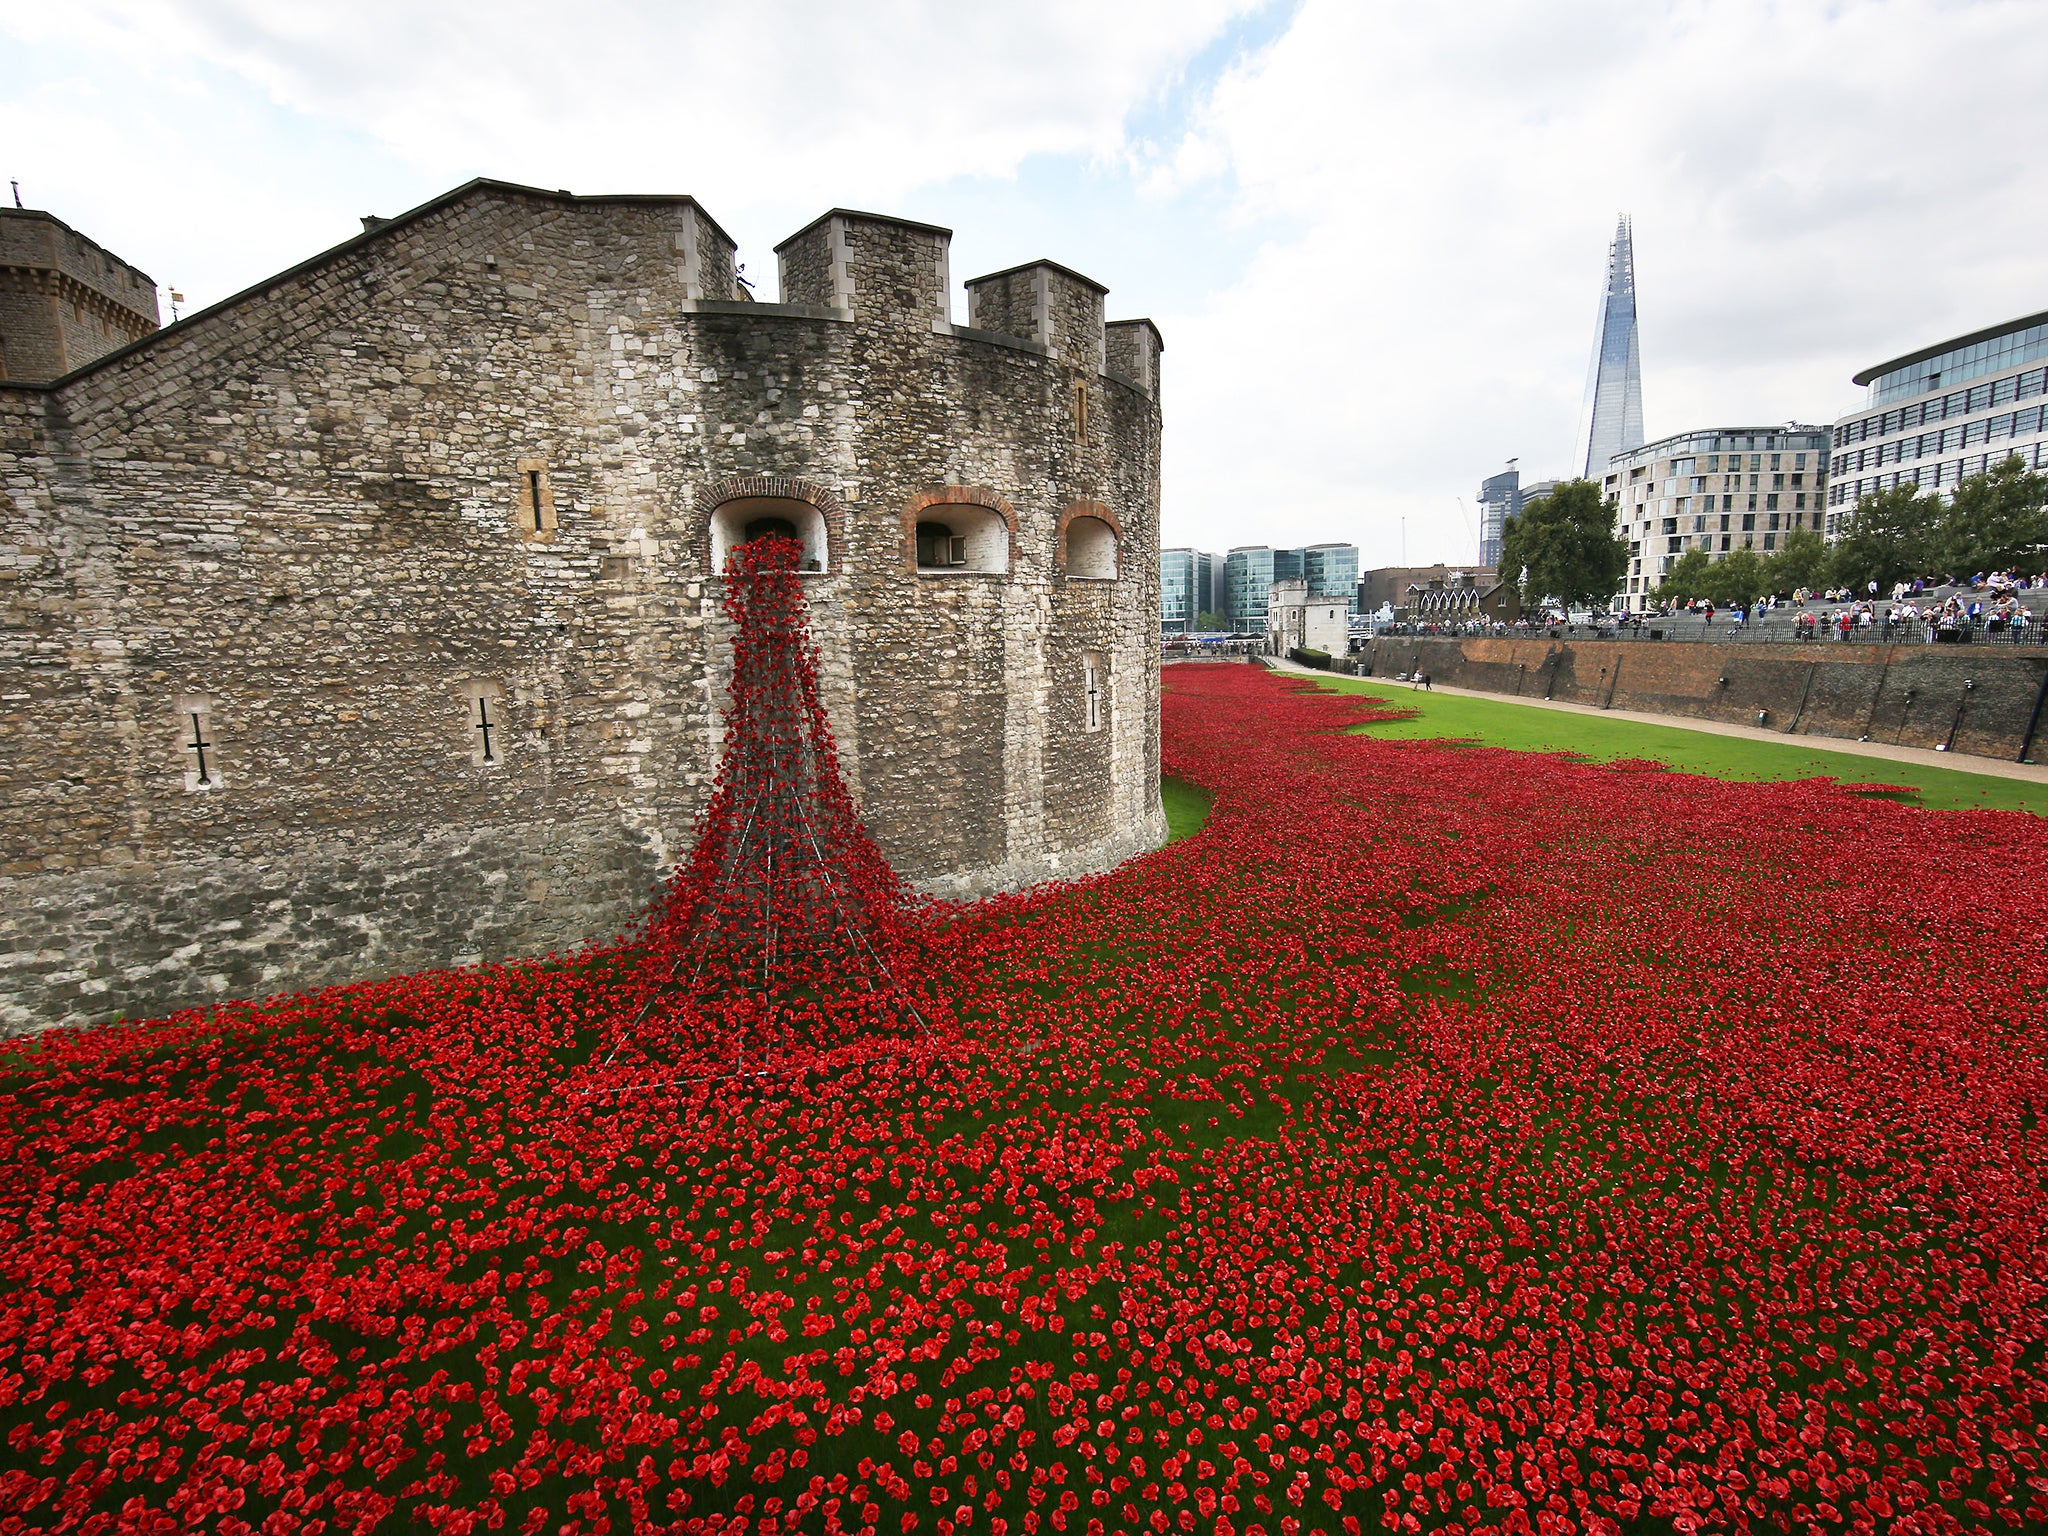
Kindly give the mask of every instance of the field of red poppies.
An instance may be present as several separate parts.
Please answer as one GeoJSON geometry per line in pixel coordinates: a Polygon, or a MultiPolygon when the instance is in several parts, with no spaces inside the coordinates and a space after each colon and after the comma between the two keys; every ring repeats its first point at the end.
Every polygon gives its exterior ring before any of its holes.
{"type": "Polygon", "coordinates": [[[281,1531],[1131,1532],[2037,1530],[2048,1528],[2043,1201],[2045,823],[2017,813],[1930,813],[1823,783],[1755,785],[1345,733],[1371,710],[1246,666],[1168,669],[1166,765],[1216,796],[1205,830],[1092,882],[918,915],[919,988],[951,1016],[937,1049],[761,1078],[592,1096],[591,1064],[647,993],[635,951],[427,976],[43,1041],[0,1076],[0,1530],[281,1531]]]}

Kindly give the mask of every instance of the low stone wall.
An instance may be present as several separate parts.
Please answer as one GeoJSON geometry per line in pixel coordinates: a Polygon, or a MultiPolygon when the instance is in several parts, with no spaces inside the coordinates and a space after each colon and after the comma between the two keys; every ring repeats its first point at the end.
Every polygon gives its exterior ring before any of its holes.
{"type": "MultiPolygon", "coordinates": [[[[1355,657],[1360,675],[1384,677],[1424,670],[1436,683],[1504,695],[1756,726],[1792,734],[1859,739],[2012,759],[2018,756],[2048,676],[2048,654],[2019,650],[1924,645],[1840,645],[1830,642],[1731,645],[1497,638],[1383,637],[1355,657]]],[[[2048,737],[2048,711],[2044,711],[2042,737],[2048,737]]]]}

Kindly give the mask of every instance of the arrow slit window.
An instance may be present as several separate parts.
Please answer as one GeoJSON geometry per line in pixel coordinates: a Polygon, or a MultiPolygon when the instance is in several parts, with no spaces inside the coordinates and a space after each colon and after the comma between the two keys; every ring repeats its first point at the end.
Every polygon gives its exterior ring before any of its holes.
{"type": "Polygon", "coordinates": [[[554,540],[557,523],[555,504],[546,460],[539,458],[524,458],[517,461],[514,520],[526,541],[547,543],[554,540]]]}
{"type": "Polygon", "coordinates": [[[201,696],[187,696],[179,699],[176,708],[176,722],[183,764],[183,781],[186,792],[197,792],[221,788],[219,749],[211,718],[211,700],[201,696]]]}
{"type": "Polygon", "coordinates": [[[473,680],[463,684],[460,690],[462,739],[467,746],[471,765],[480,768],[503,768],[509,740],[502,685],[490,680],[473,680]]]}
{"type": "Polygon", "coordinates": [[[1106,719],[1108,707],[1108,679],[1106,663],[1102,652],[1084,651],[1081,658],[1082,668],[1082,693],[1084,731],[1098,732],[1106,719]]]}

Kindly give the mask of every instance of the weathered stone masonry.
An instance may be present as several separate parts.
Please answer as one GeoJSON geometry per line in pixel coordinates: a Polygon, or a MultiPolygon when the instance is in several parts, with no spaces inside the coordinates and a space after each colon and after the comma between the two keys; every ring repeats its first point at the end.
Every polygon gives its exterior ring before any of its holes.
{"type": "Polygon", "coordinates": [[[0,1021],[9,1027],[154,1012],[213,998],[575,946],[619,932],[688,842],[715,767],[727,657],[711,544],[766,516],[795,525],[821,557],[805,580],[844,762],[873,831],[899,869],[934,889],[975,893],[1103,868],[1164,836],[1157,795],[1158,333],[1145,321],[1103,326],[1100,287],[1045,262],[970,285],[974,293],[1048,295],[1005,310],[1007,331],[948,322],[946,230],[836,210],[783,244],[781,304],[738,299],[732,241],[688,198],[579,198],[483,181],[463,187],[240,296],[44,386],[0,385],[0,1021]],[[916,518],[998,519],[1003,570],[917,568],[916,518]],[[1107,575],[1066,569],[1069,526],[1114,543],[1107,575]]]}

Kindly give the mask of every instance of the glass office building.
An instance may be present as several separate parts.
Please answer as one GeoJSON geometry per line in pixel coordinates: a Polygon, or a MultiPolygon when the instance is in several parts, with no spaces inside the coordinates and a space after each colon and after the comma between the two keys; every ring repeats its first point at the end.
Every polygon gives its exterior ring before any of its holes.
{"type": "Polygon", "coordinates": [[[1352,611],[1356,611],[1357,593],[1360,564],[1357,546],[1347,543],[1324,543],[1306,547],[1301,552],[1303,567],[1302,574],[1309,583],[1311,598],[1343,597],[1352,611]]]}
{"type": "Polygon", "coordinates": [[[1185,547],[1161,550],[1161,633],[1165,635],[1197,633],[1201,628],[1201,616],[1205,613],[1221,614],[1225,608],[1217,572],[1222,563],[1219,556],[1185,547]]]}
{"type": "Polygon", "coordinates": [[[1232,549],[1226,559],[1226,579],[1229,623],[1234,633],[1264,635],[1267,622],[1268,593],[1274,581],[1301,578],[1303,574],[1303,551],[1296,549],[1276,549],[1266,546],[1245,546],[1232,549]]]}
{"type": "Polygon", "coordinates": [[[1511,467],[1505,471],[1482,481],[1478,493],[1480,523],[1479,534],[1479,563],[1481,567],[1496,568],[1500,565],[1502,541],[1505,523],[1516,515],[1520,508],[1520,477],[1511,460],[1511,467]]]}
{"type": "Polygon", "coordinates": [[[1313,598],[1343,597],[1351,611],[1357,611],[1360,563],[1357,546],[1347,543],[1325,543],[1302,548],[1240,547],[1230,551],[1225,564],[1224,581],[1230,626],[1235,633],[1265,634],[1268,592],[1273,582],[1294,579],[1307,580],[1313,598]]]}
{"type": "MultiPolygon", "coordinates": [[[[1641,372],[1630,219],[1621,217],[1610,252],[1587,384],[1580,474],[1599,483],[1614,455],[1638,448],[1644,441],[1641,372]]],[[[1489,562],[1482,543],[1482,563],[1498,563],[1498,550],[1489,562]]]]}
{"type": "Polygon", "coordinates": [[[1840,419],[1833,428],[1826,533],[1837,537],[1841,518],[1867,496],[1905,483],[1948,496],[1960,482],[2017,455],[2029,469],[2048,469],[2048,346],[2048,312],[1932,345],[1853,375],[1853,381],[1870,389],[1865,408],[1840,419]]]}

